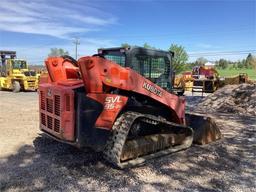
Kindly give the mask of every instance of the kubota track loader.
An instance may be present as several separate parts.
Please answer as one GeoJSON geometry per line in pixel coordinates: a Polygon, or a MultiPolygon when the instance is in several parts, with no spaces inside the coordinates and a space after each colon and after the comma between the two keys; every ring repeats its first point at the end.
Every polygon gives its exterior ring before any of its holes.
{"type": "Polygon", "coordinates": [[[201,144],[208,143],[220,138],[220,132],[215,123],[209,118],[192,114],[185,114],[185,99],[171,93],[171,63],[172,55],[168,52],[135,47],[136,48],[122,48],[100,49],[97,55],[84,57],[77,61],[68,56],[48,58],[45,62],[49,75],[40,80],[40,127],[43,132],[57,140],[79,147],[89,147],[103,153],[105,159],[116,166],[122,168],[142,163],[148,159],[178,151],[190,147],[193,141],[201,144]]]}

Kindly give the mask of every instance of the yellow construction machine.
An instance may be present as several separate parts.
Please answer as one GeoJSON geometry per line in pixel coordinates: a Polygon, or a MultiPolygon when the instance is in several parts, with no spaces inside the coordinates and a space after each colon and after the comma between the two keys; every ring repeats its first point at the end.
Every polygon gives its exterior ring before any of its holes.
{"type": "Polygon", "coordinates": [[[183,94],[186,91],[191,91],[193,86],[193,82],[194,80],[192,76],[192,72],[188,71],[186,71],[181,74],[180,74],[176,76],[175,74],[175,78],[173,83],[174,87],[174,89],[183,90],[183,94]]]}
{"type": "Polygon", "coordinates": [[[35,71],[29,70],[26,60],[18,59],[16,57],[16,52],[14,51],[0,51],[1,60],[0,61],[0,90],[11,90],[14,92],[32,90],[36,91],[38,88],[38,81],[39,77],[37,73],[35,71]]]}

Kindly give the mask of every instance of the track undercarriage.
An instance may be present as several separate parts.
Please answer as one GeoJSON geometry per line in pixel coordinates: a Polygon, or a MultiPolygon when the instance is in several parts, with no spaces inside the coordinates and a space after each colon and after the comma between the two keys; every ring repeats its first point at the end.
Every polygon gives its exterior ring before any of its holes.
{"type": "Polygon", "coordinates": [[[135,112],[126,112],[119,117],[116,121],[113,127],[113,131],[111,137],[107,143],[106,149],[104,152],[105,159],[119,168],[123,168],[130,167],[135,165],[144,163],[146,160],[165,155],[190,147],[193,141],[193,131],[191,128],[178,124],[170,122],[161,117],[157,117],[152,115],[143,114],[135,112]]]}

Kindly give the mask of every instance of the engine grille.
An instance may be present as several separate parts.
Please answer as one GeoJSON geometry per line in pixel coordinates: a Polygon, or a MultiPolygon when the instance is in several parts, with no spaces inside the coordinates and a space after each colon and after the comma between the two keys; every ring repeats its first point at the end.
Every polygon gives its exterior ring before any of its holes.
{"type": "Polygon", "coordinates": [[[44,110],[45,110],[45,96],[43,91],[40,91],[41,105],[41,109],[44,110]]]}
{"type": "Polygon", "coordinates": [[[54,131],[59,132],[60,132],[60,120],[56,119],[54,121],[54,131]]]}
{"type": "Polygon", "coordinates": [[[53,127],[53,118],[51,116],[47,116],[47,127],[50,129],[54,128],[53,127]]]}
{"type": "Polygon", "coordinates": [[[46,101],[47,105],[47,111],[51,113],[53,112],[53,100],[52,99],[48,99],[47,97],[46,101]]]}
{"type": "Polygon", "coordinates": [[[46,130],[55,132],[55,133],[59,134],[61,130],[61,96],[59,95],[53,95],[53,97],[51,98],[47,98],[44,91],[40,91],[40,99],[41,123],[44,127],[45,125],[46,130]]]}
{"type": "Polygon", "coordinates": [[[55,108],[55,115],[60,116],[60,96],[59,95],[55,95],[54,97],[54,101],[55,105],[54,104],[55,108]]]}
{"type": "Polygon", "coordinates": [[[39,86],[40,106],[39,104],[40,114],[40,129],[46,133],[57,138],[68,141],[75,141],[75,121],[74,98],[74,93],[72,88],[69,89],[52,85],[45,84],[39,86]]]}
{"type": "Polygon", "coordinates": [[[26,76],[36,76],[36,72],[34,71],[25,71],[24,74],[26,76]]]}
{"type": "Polygon", "coordinates": [[[45,127],[46,125],[46,115],[43,113],[41,113],[41,122],[45,127]]]}

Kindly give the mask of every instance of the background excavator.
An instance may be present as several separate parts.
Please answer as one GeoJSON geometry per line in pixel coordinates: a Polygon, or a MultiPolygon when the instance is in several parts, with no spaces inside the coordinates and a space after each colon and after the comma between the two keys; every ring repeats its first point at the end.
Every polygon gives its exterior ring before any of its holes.
{"type": "Polygon", "coordinates": [[[105,159],[116,167],[124,168],[143,163],[147,160],[191,147],[192,142],[200,144],[206,144],[221,138],[221,132],[211,118],[194,114],[185,114],[185,99],[172,93],[172,70],[171,63],[173,54],[163,51],[134,47],[132,48],[121,48],[99,49],[97,55],[82,57],[77,61],[68,56],[47,58],[45,62],[48,74],[40,79],[39,92],[40,101],[39,105],[40,119],[40,129],[49,136],[55,139],[81,148],[86,147],[102,152],[105,159]]]}

